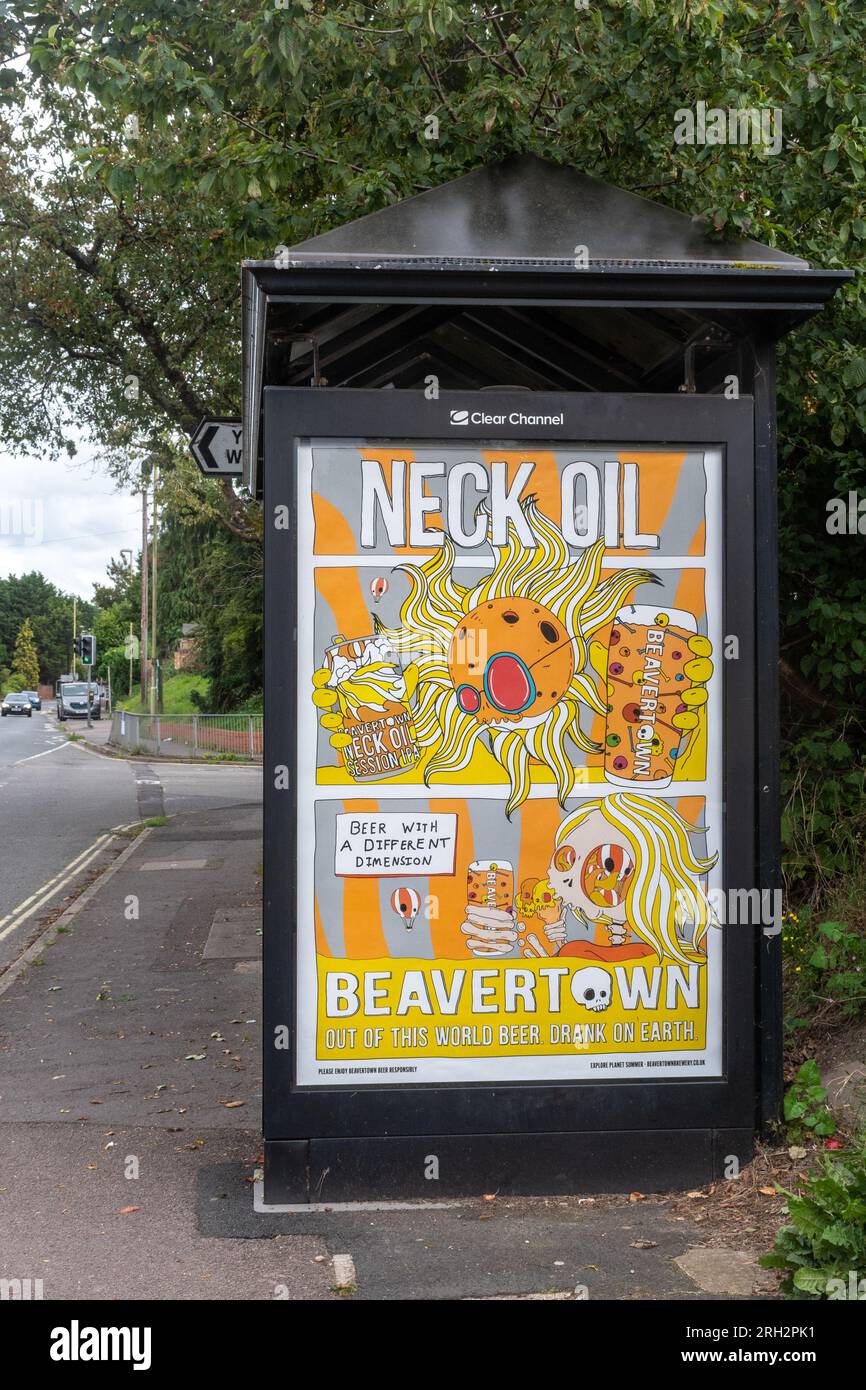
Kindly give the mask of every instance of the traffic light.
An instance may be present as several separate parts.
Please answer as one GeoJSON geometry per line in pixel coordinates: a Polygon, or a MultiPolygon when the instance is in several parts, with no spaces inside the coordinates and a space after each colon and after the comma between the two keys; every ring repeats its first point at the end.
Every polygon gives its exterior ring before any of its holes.
{"type": "Polygon", "coordinates": [[[92,667],[95,661],[96,648],[95,637],[91,634],[82,634],[81,641],[81,650],[80,654],[83,665],[92,667]]]}
{"type": "Polygon", "coordinates": [[[81,658],[82,652],[82,642],[83,640],[81,636],[75,636],[73,642],[73,649],[75,657],[81,658]]]}

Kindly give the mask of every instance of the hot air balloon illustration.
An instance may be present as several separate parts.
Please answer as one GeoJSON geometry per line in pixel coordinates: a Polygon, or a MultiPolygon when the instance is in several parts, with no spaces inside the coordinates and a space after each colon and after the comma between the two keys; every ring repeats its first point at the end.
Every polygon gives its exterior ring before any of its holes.
{"type": "Polygon", "coordinates": [[[420,898],[417,891],[405,886],[395,888],[390,900],[393,911],[403,920],[407,930],[412,930],[414,922],[420,908],[420,898]]]}
{"type": "Polygon", "coordinates": [[[387,579],[383,576],[377,576],[370,581],[370,591],[376,604],[377,604],[387,591],[389,586],[387,579]]]}

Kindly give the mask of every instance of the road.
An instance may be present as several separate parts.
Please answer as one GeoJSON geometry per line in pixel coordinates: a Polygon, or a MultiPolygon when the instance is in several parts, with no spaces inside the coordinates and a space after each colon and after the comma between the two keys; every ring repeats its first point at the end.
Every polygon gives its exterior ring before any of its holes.
{"type": "Polygon", "coordinates": [[[93,867],[111,829],[158,815],[258,803],[261,798],[261,767],[253,765],[189,765],[177,763],[126,761],[104,757],[68,740],[54,719],[53,708],[44,708],[29,718],[9,715],[0,722],[0,803],[3,821],[0,842],[0,969],[16,958],[36,933],[41,917],[80,883],[93,867]]]}

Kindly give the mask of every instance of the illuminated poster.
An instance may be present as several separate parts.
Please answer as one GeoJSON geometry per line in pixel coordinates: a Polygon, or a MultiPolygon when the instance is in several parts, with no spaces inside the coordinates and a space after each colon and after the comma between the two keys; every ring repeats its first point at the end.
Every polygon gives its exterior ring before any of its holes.
{"type": "Polygon", "coordinates": [[[314,441],[298,450],[298,670],[297,1085],[328,1086],[719,1076],[721,1069],[722,934],[711,903],[722,880],[722,696],[718,662],[722,636],[722,455],[720,449],[478,443],[314,441]]]}

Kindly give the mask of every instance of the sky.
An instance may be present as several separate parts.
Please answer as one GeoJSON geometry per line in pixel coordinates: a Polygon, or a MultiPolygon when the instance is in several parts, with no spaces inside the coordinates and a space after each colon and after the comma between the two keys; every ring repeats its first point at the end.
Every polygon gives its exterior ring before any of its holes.
{"type": "Polygon", "coordinates": [[[0,451],[0,576],[38,571],[61,590],[92,601],[94,582],[104,582],[109,559],[120,556],[121,548],[133,549],[133,561],[141,545],[141,499],[130,492],[119,490],[84,445],[73,460],[13,457],[0,451]]]}

